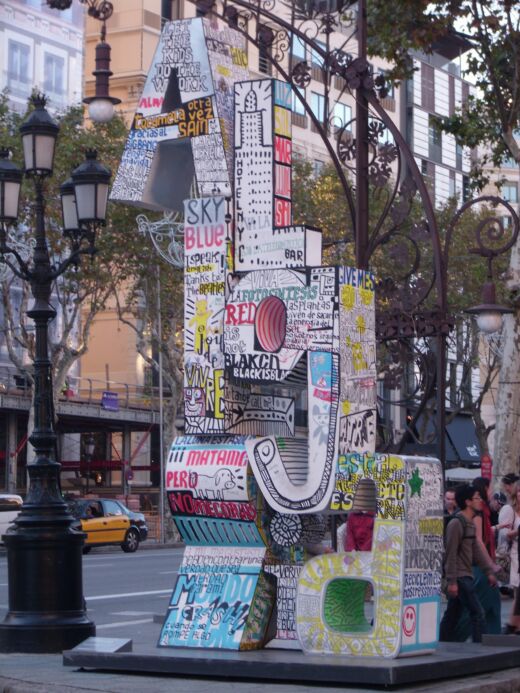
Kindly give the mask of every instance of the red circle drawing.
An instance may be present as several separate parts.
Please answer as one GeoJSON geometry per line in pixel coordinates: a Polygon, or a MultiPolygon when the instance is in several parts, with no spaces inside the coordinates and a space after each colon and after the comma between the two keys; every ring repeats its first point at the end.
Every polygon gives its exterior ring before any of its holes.
{"type": "Polygon", "coordinates": [[[404,611],[402,623],[403,631],[407,637],[411,637],[415,633],[416,625],[416,611],[414,606],[407,606],[404,611]]]}
{"type": "Polygon", "coordinates": [[[264,351],[273,353],[279,351],[282,346],[285,339],[287,319],[286,307],[282,300],[275,296],[269,296],[262,300],[258,306],[255,318],[256,336],[261,347],[264,351]]]}

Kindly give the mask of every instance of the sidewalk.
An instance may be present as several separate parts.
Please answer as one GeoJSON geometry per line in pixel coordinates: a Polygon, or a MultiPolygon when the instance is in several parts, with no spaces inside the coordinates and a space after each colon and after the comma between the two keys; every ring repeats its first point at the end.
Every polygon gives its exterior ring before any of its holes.
{"type": "MultiPolygon", "coordinates": [[[[62,655],[44,655],[0,654],[0,693],[69,693],[85,691],[105,691],[111,693],[184,693],[208,693],[208,688],[214,693],[242,692],[253,693],[264,693],[267,685],[275,693],[299,693],[324,690],[321,686],[297,684],[215,680],[201,678],[131,675],[123,673],[108,673],[77,670],[62,666],[62,655]]],[[[520,667],[496,673],[418,685],[406,686],[394,689],[400,691],[438,693],[442,688],[442,693],[520,693],[520,667]]],[[[337,687],[326,687],[327,693],[350,691],[382,692],[383,688],[337,687]]]]}

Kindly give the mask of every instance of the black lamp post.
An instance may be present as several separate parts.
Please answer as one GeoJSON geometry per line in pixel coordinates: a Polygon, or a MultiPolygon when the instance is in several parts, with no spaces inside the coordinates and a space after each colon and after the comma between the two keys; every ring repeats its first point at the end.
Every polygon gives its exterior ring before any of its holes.
{"type": "Polygon", "coordinates": [[[90,434],[85,444],[85,452],[87,464],[87,474],[86,491],[86,495],[90,494],[89,493],[89,486],[91,471],[91,464],[95,448],[95,440],[91,434],[90,434]]]}
{"type": "Polygon", "coordinates": [[[86,615],[82,581],[82,551],[85,535],[72,529],[73,519],[61,494],[60,465],[54,458],[55,437],[52,376],[48,350],[48,324],[56,316],[51,304],[52,284],[73,264],[77,264],[82,254],[93,252],[95,227],[104,224],[110,171],[95,161],[95,152],[89,152],[87,162],[72,173],[78,217],[73,235],[70,225],[74,206],[70,191],[65,191],[62,200],[66,233],[73,238],[72,253],[57,266],[51,263],[45,228],[44,179],[52,175],[55,143],[60,129],[45,109],[45,97],[37,95],[32,98],[34,109],[21,126],[26,176],[33,180],[35,191],[35,243],[31,261],[26,262],[9,242],[6,226],[16,221],[22,174],[6,157],[5,149],[0,156],[0,191],[1,259],[17,277],[30,283],[34,303],[27,312],[35,324],[34,390],[34,429],[29,439],[35,450],[35,460],[27,466],[29,486],[22,510],[12,528],[4,535],[8,562],[9,610],[0,628],[0,651],[39,652],[56,652],[75,645],[95,633],[95,626],[86,615]],[[85,166],[90,174],[86,183],[85,166]]]}

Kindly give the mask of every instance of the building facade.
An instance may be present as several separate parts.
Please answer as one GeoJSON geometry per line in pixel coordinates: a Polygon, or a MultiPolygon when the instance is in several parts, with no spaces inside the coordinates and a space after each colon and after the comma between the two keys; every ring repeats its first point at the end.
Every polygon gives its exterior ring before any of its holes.
{"type": "Polygon", "coordinates": [[[84,8],[75,2],[68,11],[50,10],[45,0],[4,0],[0,5],[0,89],[7,89],[11,107],[21,112],[25,111],[28,99],[33,89],[38,89],[47,95],[49,108],[54,112],[81,102],[83,89],[84,31],[84,8]]]}

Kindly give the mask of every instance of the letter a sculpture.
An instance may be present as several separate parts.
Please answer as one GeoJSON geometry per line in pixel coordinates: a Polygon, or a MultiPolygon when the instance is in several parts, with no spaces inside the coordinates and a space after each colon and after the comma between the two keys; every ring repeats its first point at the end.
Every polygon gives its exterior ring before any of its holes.
{"type": "Polygon", "coordinates": [[[144,207],[184,211],[185,341],[184,388],[185,435],[173,440],[165,473],[169,507],[186,548],[159,639],[159,646],[241,649],[276,647],[339,655],[394,657],[432,651],[437,645],[443,532],[440,463],[436,460],[375,453],[376,401],[375,281],[370,271],[322,265],[320,230],[292,223],[292,179],[291,86],[273,79],[251,80],[247,69],[245,38],[230,28],[198,18],[166,23],[115,182],[112,198],[144,207]],[[348,516],[338,533],[338,552],[323,543],[334,513],[348,516]]]}

